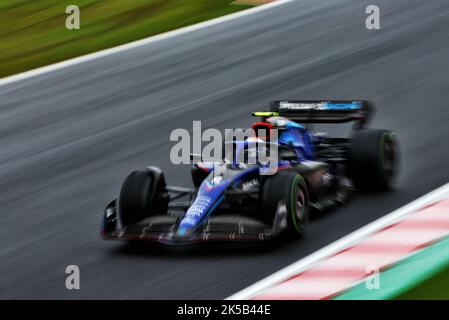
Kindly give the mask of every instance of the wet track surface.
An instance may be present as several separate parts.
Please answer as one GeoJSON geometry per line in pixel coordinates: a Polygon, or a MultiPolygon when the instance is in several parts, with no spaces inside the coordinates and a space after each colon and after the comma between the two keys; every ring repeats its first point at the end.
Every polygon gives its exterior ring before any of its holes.
{"type": "Polygon", "coordinates": [[[449,4],[448,0],[414,1],[376,1],[381,9],[381,31],[368,31],[364,27],[366,1],[303,1],[294,2],[244,18],[23,81],[0,87],[0,298],[192,298],[224,298],[423,194],[449,181],[449,4]],[[306,240],[272,248],[232,247],[210,246],[197,249],[166,251],[150,247],[131,249],[120,242],[103,242],[99,236],[101,214],[106,202],[117,195],[122,181],[130,171],[150,164],[159,166],[165,171],[169,184],[189,186],[189,167],[171,165],[169,161],[169,133],[176,128],[191,128],[193,120],[202,120],[204,127],[232,128],[249,125],[251,111],[267,109],[270,99],[301,98],[371,99],[379,106],[372,126],[396,130],[402,145],[403,166],[399,189],[391,193],[356,196],[347,206],[312,221],[306,240]],[[79,265],[81,272],[81,289],[73,292],[65,289],[65,267],[70,264],[79,265]]]}

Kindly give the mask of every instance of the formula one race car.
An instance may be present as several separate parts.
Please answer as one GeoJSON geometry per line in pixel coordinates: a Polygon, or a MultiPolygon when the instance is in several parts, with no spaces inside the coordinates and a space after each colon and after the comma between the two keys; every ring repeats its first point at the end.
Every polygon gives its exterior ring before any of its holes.
{"type": "Polygon", "coordinates": [[[364,101],[274,101],[269,111],[252,113],[262,118],[252,126],[256,136],[237,140],[227,140],[223,146],[234,151],[229,158],[213,162],[194,161],[191,172],[194,187],[187,188],[167,186],[162,171],[154,166],[132,172],[125,180],[121,188],[119,199],[109,203],[104,212],[101,234],[104,239],[147,240],[167,244],[180,244],[204,241],[259,241],[273,239],[285,235],[289,238],[303,236],[309,214],[328,209],[345,202],[352,190],[389,190],[395,185],[398,169],[398,144],[392,131],[365,128],[373,110],[372,102],[364,101]],[[267,146],[277,147],[275,173],[266,174],[267,164],[256,160],[253,164],[237,161],[237,155],[243,155],[244,159],[255,153],[258,160],[261,152],[267,152],[267,146]],[[352,125],[347,137],[336,137],[314,130],[314,126],[331,124],[337,127],[352,125]],[[258,147],[264,145],[265,149],[258,147]]]}

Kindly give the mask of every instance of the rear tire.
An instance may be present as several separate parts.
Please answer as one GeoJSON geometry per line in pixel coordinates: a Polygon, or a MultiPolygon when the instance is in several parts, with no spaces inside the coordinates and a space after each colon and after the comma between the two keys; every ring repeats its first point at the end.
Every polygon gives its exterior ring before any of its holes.
{"type": "Polygon", "coordinates": [[[399,167],[399,153],[398,146],[394,132],[385,130],[371,129],[364,129],[356,132],[352,139],[348,157],[348,174],[353,180],[355,184],[359,189],[366,190],[382,191],[394,188],[396,184],[399,167]]]}
{"type": "Polygon", "coordinates": [[[153,215],[162,214],[166,214],[168,210],[168,195],[166,192],[166,185],[164,176],[160,169],[155,167],[149,167],[149,168],[132,172],[123,182],[119,198],[119,216],[122,227],[125,227],[138,222],[153,215]]]}
{"type": "Polygon", "coordinates": [[[279,210],[284,210],[286,214],[287,226],[287,232],[288,236],[295,238],[304,236],[309,214],[309,202],[308,191],[306,183],[302,176],[293,171],[281,171],[274,175],[266,177],[262,187],[261,198],[262,211],[265,220],[273,222],[275,216],[279,210]]]}

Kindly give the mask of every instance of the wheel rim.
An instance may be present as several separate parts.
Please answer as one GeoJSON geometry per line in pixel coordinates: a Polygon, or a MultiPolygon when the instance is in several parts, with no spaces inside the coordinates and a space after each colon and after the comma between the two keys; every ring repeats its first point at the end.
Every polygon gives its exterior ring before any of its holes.
{"type": "Polygon", "coordinates": [[[300,225],[301,224],[302,224],[305,218],[304,208],[305,196],[304,192],[300,186],[299,186],[296,198],[295,215],[296,218],[300,225]]]}
{"type": "Polygon", "coordinates": [[[291,189],[290,204],[290,212],[293,228],[300,234],[302,234],[304,226],[306,222],[307,218],[307,197],[306,190],[303,185],[304,181],[303,181],[301,176],[297,175],[293,182],[293,188],[291,189]]]}

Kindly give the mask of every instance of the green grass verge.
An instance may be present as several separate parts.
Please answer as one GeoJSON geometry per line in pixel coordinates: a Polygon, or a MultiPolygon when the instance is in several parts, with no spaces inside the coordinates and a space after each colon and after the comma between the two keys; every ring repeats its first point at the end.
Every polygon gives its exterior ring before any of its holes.
{"type": "Polygon", "coordinates": [[[0,2],[0,77],[6,76],[122,44],[224,15],[248,8],[242,5],[231,5],[232,0],[68,0],[5,0],[0,2]],[[81,30],[68,30],[65,26],[65,21],[68,16],[65,12],[66,7],[73,4],[78,5],[81,15],[81,30]]]}
{"type": "Polygon", "coordinates": [[[449,300],[449,267],[443,271],[425,281],[418,286],[399,296],[395,299],[402,300],[430,300],[428,299],[437,300],[449,300]]]}

